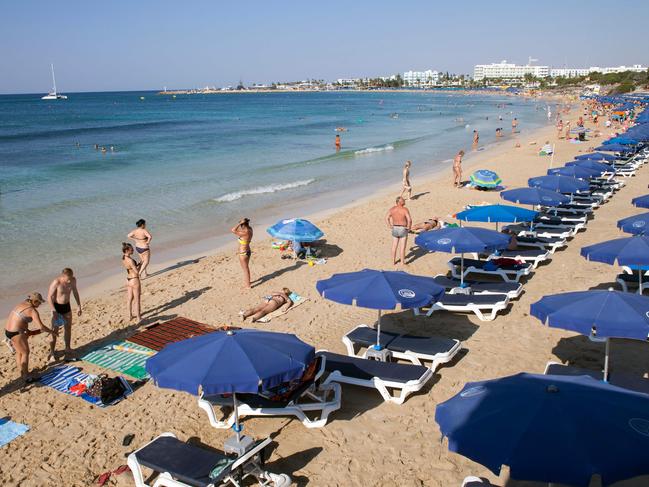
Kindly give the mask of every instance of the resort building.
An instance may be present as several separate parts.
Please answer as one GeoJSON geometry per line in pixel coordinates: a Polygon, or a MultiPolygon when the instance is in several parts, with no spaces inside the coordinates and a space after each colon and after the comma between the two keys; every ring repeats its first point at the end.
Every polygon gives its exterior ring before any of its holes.
{"type": "Polygon", "coordinates": [[[550,77],[564,77],[568,78],[573,77],[586,76],[594,72],[598,72],[604,74],[619,73],[627,71],[639,72],[643,72],[647,71],[647,67],[643,66],[640,64],[635,64],[632,66],[602,67],[596,67],[592,66],[588,68],[552,68],[550,71],[550,77]]]}
{"type": "Polygon", "coordinates": [[[561,77],[570,78],[575,77],[586,76],[590,73],[592,68],[550,68],[550,77],[561,77]]]}
{"type": "Polygon", "coordinates": [[[410,71],[404,72],[402,77],[405,86],[425,88],[430,87],[436,86],[439,81],[439,72],[432,70],[427,70],[425,71],[410,71]]]}
{"type": "Polygon", "coordinates": [[[479,81],[486,79],[500,79],[504,80],[524,78],[527,74],[539,78],[544,78],[549,76],[550,72],[549,66],[540,66],[528,64],[526,65],[515,65],[504,60],[498,63],[475,65],[474,70],[474,80],[479,81]]]}

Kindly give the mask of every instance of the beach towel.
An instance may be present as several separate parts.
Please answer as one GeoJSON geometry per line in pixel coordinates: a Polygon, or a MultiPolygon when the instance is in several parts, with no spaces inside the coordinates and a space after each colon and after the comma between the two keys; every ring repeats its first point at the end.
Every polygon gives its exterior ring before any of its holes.
{"type": "Polygon", "coordinates": [[[81,359],[86,362],[141,380],[148,379],[149,376],[145,369],[145,363],[147,359],[154,355],[156,351],[140,345],[123,341],[118,341],[104,346],[85,355],[81,359]]]}
{"type": "MultiPolygon", "coordinates": [[[[309,298],[303,297],[293,291],[289,296],[294,303],[292,307],[287,311],[289,311],[301,305],[305,302],[309,300],[309,298]]],[[[287,312],[280,309],[278,309],[261,318],[256,322],[266,323],[270,322],[274,318],[281,315],[285,314],[287,312]]]]}
{"type": "Polygon", "coordinates": [[[159,352],[165,345],[193,337],[203,335],[217,331],[217,329],[203,323],[198,322],[182,317],[177,318],[164,322],[154,324],[149,326],[143,331],[139,332],[127,339],[128,342],[140,345],[159,352]]]}
{"type": "Polygon", "coordinates": [[[0,447],[4,446],[18,437],[23,435],[29,430],[29,426],[11,421],[7,418],[0,418],[0,447]]]}
{"type": "Polygon", "coordinates": [[[84,394],[79,395],[71,391],[69,387],[87,380],[91,375],[81,372],[81,368],[65,365],[55,367],[49,372],[41,377],[40,381],[44,386],[49,387],[65,394],[80,397],[86,401],[99,407],[104,407],[116,404],[124,398],[133,393],[133,389],[127,381],[121,377],[119,377],[126,389],[124,395],[108,404],[103,404],[100,399],[84,394]]]}

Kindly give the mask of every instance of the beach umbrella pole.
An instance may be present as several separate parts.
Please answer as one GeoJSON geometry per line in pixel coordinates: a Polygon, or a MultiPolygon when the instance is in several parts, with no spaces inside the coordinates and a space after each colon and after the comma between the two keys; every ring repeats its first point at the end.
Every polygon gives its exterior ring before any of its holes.
{"type": "Polygon", "coordinates": [[[376,350],[380,350],[381,348],[380,343],[380,339],[381,319],[381,310],[378,310],[377,329],[377,340],[375,348],[376,350]]]}
{"type": "Polygon", "coordinates": [[[239,418],[237,404],[236,393],[233,393],[233,401],[234,409],[235,421],[234,428],[236,435],[237,443],[240,443],[241,439],[240,435],[241,429],[240,425],[239,424],[239,418]]]}
{"type": "Polygon", "coordinates": [[[461,253],[461,283],[460,287],[463,288],[464,288],[464,274],[463,270],[464,266],[464,255],[465,254],[461,253]]]}
{"type": "Polygon", "coordinates": [[[641,269],[639,269],[639,287],[638,294],[642,295],[643,294],[642,285],[642,276],[643,270],[641,269]]]}
{"type": "Polygon", "coordinates": [[[610,338],[606,338],[605,351],[605,356],[604,369],[603,378],[604,382],[608,382],[609,357],[610,349],[610,338]]]}

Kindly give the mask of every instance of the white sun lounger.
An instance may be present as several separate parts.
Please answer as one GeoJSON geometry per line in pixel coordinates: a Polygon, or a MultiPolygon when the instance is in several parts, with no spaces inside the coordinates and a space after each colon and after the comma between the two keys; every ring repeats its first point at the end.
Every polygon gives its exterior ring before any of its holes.
{"type": "Polygon", "coordinates": [[[556,238],[567,239],[572,237],[576,234],[573,230],[565,229],[561,229],[554,227],[549,227],[542,225],[534,225],[534,227],[530,227],[530,225],[516,224],[505,226],[504,229],[512,232],[518,236],[529,236],[543,238],[556,238]]]}
{"type": "Polygon", "coordinates": [[[558,249],[566,246],[568,241],[564,238],[550,237],[539,237],[521,236],[517,236],[517,241],[518,247],[546,249],[553,254],[558,249]]]}
{"type": "Polygon", "coordinates": [[[386,401],[401,405],[409,395],[422,389],[427,382],[433,377],[433,372],[430,368],[418,365],[405,364],[392,362],[382,362],[323,351],[317,351],[317,355],[326,357],[326,368],[329,374],[325,380],[325,384],[333,382],[343,383],[376,389],[386,401]]]}
{"type": "MultiPolygon", "coordinates": [[[[638,292],[639,280],[638,276],[637,271],[634,273],[622,273],[617,275],[616,281],[620,286],[623,292],[638,292]]],[[[649,278],[644,274],[642,280],[642,293],[645,289],[649,289],[649,278]]]]}
{"type": "MultiPolygon", "coordinates": [[[[424,316],[431,316],[435,311],[442,310],[452,312],[472,312],[482,321],[490,321],[494,320],[498,312],[506,309],[509,304],[509,297],[505,294],[482,294],[478,295],[472,294],[454,294],[446,293],[440,300],[430,306],[424,316]]],[[[420,315],[421,311],[417,308],[413,308],[414,315],[420,315]]]]}
{"type": "Polygon", "coordinates": [[[488,261],[500,258],[509,258],[531,264],[535,270],[541,262],[551,259],[551,254],[549,250],[543,249],[523,249],[519,250],[505,250],[501,251],[497,254],[492,254],[486,257],[488,261]]]}
{"type": "Polygon", "coordinates": [[[505,294],[511,299],[516,299],[523,293],[523,284],[516,282],[477,281],[473,280],[464,280],[465,288],[461,287],[461,283],[460,279],[446,276],[448,275],[439,274],[433,278],[435,283],[445,288],[445,291],[451,294],[473,294],[477,295],[484,294],[505,294]]]}
{"type": "Polygon", "coordinates": [[[461,487],[495,487],[494,485],[484,479],[474,476],[468,476],[464,479],[461,487]]]}
{"type": "MultiPolygon", "coordinates": [[[[461,344],[459,340],[436,336],[418,336],[381,331],[380,336],[380,345],[390,351],[393,358],[406,360],[416,365],[426,365],[422,362],[431,362],[430,368],[433,372],[442,364],[450,362],[461,349],[461,344]]],[[[363,324],[352,330],[341,338],[346,348],[348,356],[366,358],[367,350],[376,343],[377,335],[377,330],[363,324]],[[360,353],[361,349],[366,351],[360,353]]]]}
{"type": "Polygon", "coordinates": [[[229,485],[240,487],[243,480],[252,477],[256,478],[259,486],[278,487],[290,487],[291,478],[284,474],[274,474],[264,470],[264,450],[272,443],[270,438],[258,442],[248,451],[240,457],[232,456],[221,452],[182,442],[173,433],[164,433],[128,456],[127,464],[132,472],[136,487],[212,487],[229,485]],[[143,467],[151,470],[158,475],[153,484],[146,483],[143,467]],[[220,472],[216,470],[218,465],[220,472]]]}
{"type": "MultiPolygon", "coordinates": [[[[253,394],[237,394],[237,408],[239,417],[248,416],[294,416],[308,428],[318,428],[326,425],[329,414],[341,408],[341,387],[337,384],[319,384],[320,379],[325,371],[325,357],[320,357],[319,362],[319,369],[314,379],[297,387],[289,397],[277,400],[272,400],[253,394]]],[[[233,402],[231,397],[215,396],[207,397],[201,396],[198,401],[198,406],[207,413],[210,424],[214,427],[220,429],[231,428],[235,421],[234,411],[226,418],[219,420],[214,408],[223,408],[232,407],[233,402]]]]}
{"type": "MultiPolygon", "coordinates": [[[[532,265],[527,263],[518,265],[500,265],[495,269],[491,269],[490,266],[484,267],[491,262],[489,261],[464,258],[464,277],[472,273],[482,274],[496,276],[500,276],[504,281],[511,282],[519,282],[521,277],[529,275],[532,271],[532,265]]],[[[460,257],[455,257],[448,262],[452,277],[460,278],[461,261],[460,257]]]]}

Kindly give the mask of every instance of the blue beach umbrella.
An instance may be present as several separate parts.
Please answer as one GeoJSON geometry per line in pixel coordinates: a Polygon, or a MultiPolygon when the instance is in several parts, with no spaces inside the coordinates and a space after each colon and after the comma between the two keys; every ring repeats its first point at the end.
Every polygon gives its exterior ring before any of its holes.
{"type": "Polygon", "coordinates": [[[323,237],[324,233],[316,226],[307,220],[298,218],[289,219],[281,220],[274,225],[268,228],[267,231],[271,236],[285,240],[304,242],[311,242],[316,241],[323,237]]]}
{"type": "Polygon", "coordinates": [[[576,166],[594,170],[598,171],[600,175],[607,172],[611,173],[616,171],[613,167],[607,164],[593,160],[579,160],[575,161],[572,161],[565,164],[566,167],[576,166]]]}
{"type": "Polygon", "coordinates": [[[616,156],[610,154],[602,153],[589,153],[575,156],[575,159],[580,160],[594,160],[596,161],[601,160],[608,161],[612,162],[618,159],[616,156]]]}
{"type": "Polygon", "coordinates": [[[501,198],[505,200],[521,204],[549,206],[555,206],[570,202],[570,198],[555,191],[551,191],[539,188],[534,188],[528,187],[504,191],[500,193],[501,198]]]}
{"type": "Polygon", "coordinates": [[[295,335],[254,330],[250,329],[224,332],[214,332],[167,345],[158,353],[146,361],[146,369],[157,386],[198,394],[202,391],[205,395],[232,393],[235,413],[235,431],[239,442],[241,428],[239,427],[236,403],[236,393],[258,393],[260,389],[267,389],[301,377],[307,366],[315,359],[315,348],[298,339],[295,335]]]}
{"type": "Polygon", "coordinates": [[[587,487],[593,475],[599,475],[606,486],[621,480],[649,473],[646,455],[649,444],[649,397],[584,376],[561,376],[521,373],[508,377],[466,384],[460,393],[436,407],[435,419],[443,435],[448,438],[449,449],[483,465],[498,476],[502,465],[509,465],[511,478],[521,480],[558,483],[587,487]]]}
{"type": "Polygon", "coordinates": [[[578,179],[589,179],[593,177],[598,177],[602,175],[602,171],[586,167],[584,166],[575,165],[571,166],[567,166],[556,168],[548,169],[547,174],[550,175],[554,175],[565,176],[578,179]]]}
{"type": "Polygon", "coordinates": [[[400,271],[384,271],[367,269],[357,272],[333,274],[330,278],[316,282],[316,289],[325,298],[343,304],[378,310],[377,335],[377,342],[376,349],[380,350],[380,339],[381,311],[385,310],[418,308],[439,300],[445,292],[445,288],[437,284],[433,278],[413,275],[400,271]]]}
{"type": "Polygon", "coordinates": [[[637,235],[644,234],[649,228],[649,213],[645,213],[636,215],[622,219],[617,222],[617,227],[626,233],[637,235]]]}
{"type": "Polygon", "coordinates": [[[554,175],[552,176],[543,176],[531,178],[527,181],[530,187],[538,187],[544,189],[561,193],[573,194],[582,191],[588,190],[590,186],[587,180],[576,179],[572,177],[554,175]]]}
{"type": "Polygon", "coordinates": [[[531,305],[530,314],[539,319],[542,323],[551,327],[574,331],[583,335],[606,340],[606,346],[604,370],[604,380],[608,379],[610,343],[609,338],[621,338],[641,340],[649,340],[649,298],[641,295],[616,291],[612,290],[595,290],[563,293],[544,297],[531,305]]]}
{"type": "Polygon", "coordinates": [[[495,188],[502,183],[502,179],[493,171],[484,169],[481,169],[476,171],[470,175],[470,179],[471,183],[475,186],[486,188],[495,188]]]}
{"type": "Polygon", "coordinates": [[[608,140],[603,142],[603,145],[612,145],[616,144],[627,145],[637,145],[639,141],[630,137],[628,135],[626,136],[620,136],[614,137],[608,140]]]}
{"type": "Polygon", "coordinates": [[[514,206],[497,204],[493,205],[476,206],[456,214],[457,219],[463,221],[493,222],[497,224],[501,222],[513,223],[520,222],[527,222],[532,221],[538,216],[538,212],[514,206]]]}
{"type": "Polygon", "coordinates": [[[605,144],[595,148],[595,150],[601,151],[618,152],[633,152],[635,149],[629,146],[624,145],[620,144],[613,144],[605,145],[605,144]]]}
{"type": "Polygon", "coordinates": [[[649,208],[649,195],[646,195],[638,197],[632,199],[632,204],[637,207],[644,208],[649,208]]]}
{"type": "Polygon", "coordinates": [[[471,227],[448,227],[440,229],[421,233],[414,240],[417,245],[430,251],[439,251],[449,253],[461,253],[461,282],[460,284],[463,288],[463,275],[464,252],[482,252],[506,249],[512,237],[496,231],[481,228],[471,227]]]}

